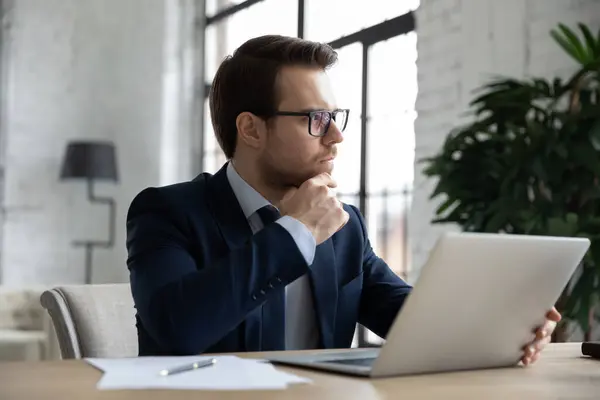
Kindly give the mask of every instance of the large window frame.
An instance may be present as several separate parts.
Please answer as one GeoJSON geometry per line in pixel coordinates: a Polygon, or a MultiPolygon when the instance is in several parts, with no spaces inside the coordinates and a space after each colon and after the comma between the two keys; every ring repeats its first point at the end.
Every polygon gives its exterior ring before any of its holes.
{"type": "MultiPolygon", "coordinates": [[[[381,197],[387,200],[387,196],[401,195],[407,200],[410,196],[410,189],[407,188],[398,193],[386,191],[375,193],[368,191],[368,151],[369,139],[367,134],[368,128],[369,51],[372,46],[376,44],[398,36],[414,32],[416,24],[413,10],[404,14],[334,40],[328,43],[336,50],[357,43],[362,44],[362,76],[361,87],[362,95],[360,115],[360,166],[359,189],[357,193],[339,193],[340,197],[357,197],[359,210],[368,223],[368,198],[381,197]]],[[[203,29],[223,20],[264,0],[248,0],[226,8],[210,16],[205,16],[203,29]]],[[[304,38],[305,26],[305,0],[297,0],[297,37],[304,38]]],[[[206,117],[202,111],[200,118],[199,163],[204,166],[205,151],[204,146],[206,117]]],[[[357,331],[358,347],[376,347],[381,345],[368,340],[368,329],[359,325],[357,331]]],[[[210,90],[210,83],[205,82],[203,89],[203,96],[205,100],[210,90]]],[[[405,280],[407,275],[406,267],[408,263],[405,257],[402,274],[405,280]]],[[[407,227],[405,222],[403,237],[405,241],[402,245],[407,250],[406,233],[407,227]]],[[[406,214],[404,220],[408,220],[406,214]]],[[[203,66],[202,71],[206,70],[203,66]]]]}

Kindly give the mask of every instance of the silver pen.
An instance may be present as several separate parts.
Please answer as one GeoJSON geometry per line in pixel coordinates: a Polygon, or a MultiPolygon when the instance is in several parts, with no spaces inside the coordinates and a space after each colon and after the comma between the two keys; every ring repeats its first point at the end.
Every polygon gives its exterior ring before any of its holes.
{"type": "Polygon", "coordinates": [[[160,376],[166,376],[194,370],[201,368],[208,367],[213,365],[218,361],[214,358],[210,359],[196,362],[172,368],[161,370],[159,373],[160,376]]]}

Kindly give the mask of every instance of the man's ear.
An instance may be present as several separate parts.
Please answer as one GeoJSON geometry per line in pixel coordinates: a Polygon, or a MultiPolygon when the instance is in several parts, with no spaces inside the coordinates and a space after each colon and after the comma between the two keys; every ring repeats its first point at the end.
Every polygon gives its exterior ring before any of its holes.
{"type": "Polygon", "coordinates": [[[241,112],[236,119],[236,125],[238,133],[238,139],[244,142],[248,146],[255,148],[257,148],[261,146],[264,137],[265,127],[265,122],[260,118],[249,112],[241,112]]]}

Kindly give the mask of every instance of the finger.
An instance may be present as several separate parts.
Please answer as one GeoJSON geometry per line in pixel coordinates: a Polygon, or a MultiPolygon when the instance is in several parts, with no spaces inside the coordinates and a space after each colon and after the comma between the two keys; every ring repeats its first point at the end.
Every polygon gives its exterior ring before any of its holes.
{"type": "Polygon", "coordinates": [[[521,362],[526,366],[530,363],[531,357],[535,354],[535,350],[531,344],[529,344],[523,347],[523,355],[521,359],[521,362]]]}
{"type": "Polygon", "coordinates": [[[294,187],[292,187],[285,193],[281,201],[281,202],[285,202],[295,195],[298,189],[294,187]]]}
{"type": "Polygon", "coordinates": [[[333,209],[340,209],[343,207],[338,197],[334,195],[330,192],[328,192],[328,197],[327,201],[329,206],[333,209]]]}
{"type": "Polygon", "coordinates": [[[347,223],[349,219],[349,215],[344,209],[343,211],[344,215],[343,217],[343,221],[342,223],[337,230],[336,233],[340,231],[347,223]]]}
{"type": "Polygon", "coordinates": [[[541,339],[551,335],[555,329],[557,323],[555,321],[547,320],[541,327],[537,329],[535,333],[536,335],[536,339],[541,339]]]}
{"type": "Polygon", "coordinates": [[[342,227],[346,225],[349,220],[349,213],[344,210],[344,214],[342,227]]]}
{"type": "Polygon", "coordinates": [[[550,321],[559,322],[561,319],[561,315],[554,306],[546,315],[546,318],[550,320],[550,321]]]}
{"type": "Polygon", "coordinates": [[[534,341],[533,346],[536,353],[541,351],[545,348],[547,344],[549,344],[551,340],[551,336],[547,336],[539,340],[534,341]]]}
{"type": "Polygon", "coordinates": [[[332,178],[330,174],[324,172],[310,179],[312,182],[318,185],[323,185],[327,186],[331,188],[337,187],[337,185],[336,181],[332,178]]]}
{"type": "Polygon", "coordinates": [[[524,353],[524,357],[529,358],[536,352],[536,348],[534,344],[535,343],[530,343],[523,348],[524,353]]]}
{"type": "MultiPolygon", "coordinates": [[[[337,192],[335,188],[330,186],[327,186],[327,194],[328,196],[333,198],[338,199],[337,194],[337,192]]],[[[338,202],[339,204],[339,201],[338,202]]]]}
{"type": "Polygon", "coordinates": [[[524,346],[523,351],[524,349],[523,357],[521,358],[521,362],[526,366],[530,364],[533,357],[536,353],[536,350],[534,345],[533,344],[529,344],[529,345],[524,346]]]}
{"type": "Polygon", "coordinates": [[[540,355],[540,353],[538,352],[536,353],[530,358],[529,363],[529,364],[533,364],[534,363],[539,359],[540,355]]]}

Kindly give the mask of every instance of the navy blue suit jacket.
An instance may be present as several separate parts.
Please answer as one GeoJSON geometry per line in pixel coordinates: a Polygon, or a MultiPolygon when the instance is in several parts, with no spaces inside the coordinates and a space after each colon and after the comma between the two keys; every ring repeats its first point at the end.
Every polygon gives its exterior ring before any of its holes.
{"type": "Polygon", "coordinates": [[[254,235],[229,184],[224,166],[216,175],[202,174],[192,181],[159,188],[147,188],[137,195],[130,205],[127,217],[127,260],[133,297],[135,302],[140,355],[189,355],[210,352],[234,352],[280,350],[282,340],[272,341],[269,337],[285,337],[282,328],[269,323],[270,302],[279,301],[286,285],[305,274],[309,273],[322,348],[345,348],[350,347],[357,321],[384,338],[411,288],[388,268],[385,262],[375,255],[370,245],[362,217],[354,206],[343,205],[351,217],[344,228],[316,248],[314,263],[308,266],[290,234],[280,224],[271,224],[254,235]]]}

